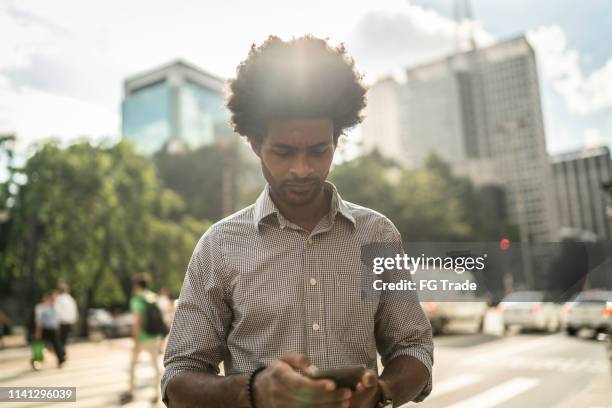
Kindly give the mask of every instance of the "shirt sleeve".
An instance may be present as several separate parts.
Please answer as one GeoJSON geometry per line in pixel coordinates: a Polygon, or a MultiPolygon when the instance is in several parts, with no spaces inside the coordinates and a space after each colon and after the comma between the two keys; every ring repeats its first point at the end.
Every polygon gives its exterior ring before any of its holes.
{"type": "Polygon", "coordinates": [[[134,296],[130,299],[130,311],[133,313],[142,313],[144,310],[144,306],[142,302],[138,297],[134,296]]]}
{"type": "Polygon", "coordinates": [[[226,300],[226,287],[223,277],[223,256],[212,226],[198,243],[190,260],[179,298],[172,325],[164,358],[165,371],[161,381],[161,393],[164,403],[169,406],[167,401],[166,388],[171,379],[179,373],[186,371],[204,371],[219,374],[218,364],[222,361],[226,348],[226,338],[231,322],[231,310],[226,300]]]}
{"type": "MultiPolygon", "coordinates": [[[[432,391],[433,342],[431,325],[424,312],[415,291],[407,290],[398,291],[392,290],[382,291],[376,317],[375,327],[377,347],[384,365],[398,356],[411,356],[422,362],[429,372],[429,378],[426,385],[414,401],[418,402],[423,401],[432,391]]],[[[381,242],[390,244],[399,253],[403,255],[402,242],[400,233],[388,219],[383,219],[381,242]]]]}

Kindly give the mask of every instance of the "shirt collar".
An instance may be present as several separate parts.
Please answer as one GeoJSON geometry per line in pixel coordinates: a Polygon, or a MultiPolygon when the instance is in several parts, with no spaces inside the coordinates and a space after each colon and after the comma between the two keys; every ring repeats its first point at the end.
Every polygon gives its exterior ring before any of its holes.
{"type": "MultiPolygon", "coordinates": [[[[266,182],[266,186],[255,202],[253,217],[253,221],[256,228],[258,228],[262,221],[272,214],[276,215],[280,223],[283,218],[270,196],[270,186],[266,182]]],[[[356,223],[355,219],[351,213],[350,209],[340,196],[335,186],[330,182],[326,181],[324,188],[330,189],[332,193],[330,211],[332,224],[338,212],[340,214],[354,225],[356,223]]]]}

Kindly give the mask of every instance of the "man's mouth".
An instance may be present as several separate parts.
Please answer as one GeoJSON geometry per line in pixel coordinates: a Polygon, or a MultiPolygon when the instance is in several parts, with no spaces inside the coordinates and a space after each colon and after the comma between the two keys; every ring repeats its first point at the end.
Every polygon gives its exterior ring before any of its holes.
{"type": "Polygon", "coordinates": [[[316,184],[313,180],[312,182],[300,183],[285,183],[286,187],[292,191],[297,192],[305,192],[311,190],[316,184]]]}

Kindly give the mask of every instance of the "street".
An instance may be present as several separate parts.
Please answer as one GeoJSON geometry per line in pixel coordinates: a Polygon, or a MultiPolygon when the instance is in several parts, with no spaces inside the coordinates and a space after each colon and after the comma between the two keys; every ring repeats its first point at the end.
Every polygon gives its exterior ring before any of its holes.
{"type": "MultiPolygon", "coordinates": [[[[612,406],[612,384],[602,342],[586,339],[568,337],[563,334],[514,334],[504,337],[488,334],[447,334],[435,338],[434,393],[425,401],[417,406],[425,408],[443,407],[462,408],[510,407],[533,408],[551,407],[562,408],[587,408],[612,406]],[[593,391],[593,384],[599,384],[599,394],[593,391]]],[[[74,344],[69,349],[69,360],[63,369],[54,368],[54,357],[49,355],[45,366],[40,372],[33,372],[29,366],[29,349],[17,348],[0,351],[0,386],[77,386],[77,407],[118,407],[119,394],[127,388],[130,339],[74,344]]],[[[138,371],[137,390],[134,401],[124,407],[151,407],[150,399],[154,396],[153,372],[146,355],[142,354],[138,371]]],[[[0,403],[0,407],[67,407],[70,403],[0,403]]]]}
{"type": "Polygon", "coordinates": [[[436,338],[434,373],[434,391],[421,407],[483,408],[488,407],[508,408],[513,407],[529,408],[548,407],[608,407],[603,403],[612,404],[612,386],[603,344],[597,341],[568,337],[563,334],[520,334],[502,338],[482,334],[478,335],[449,335],[436,338]],[[577,397],[594,381],[607,381],[609,391],[597,405],[590,401],[578,401],[577,397]]]}

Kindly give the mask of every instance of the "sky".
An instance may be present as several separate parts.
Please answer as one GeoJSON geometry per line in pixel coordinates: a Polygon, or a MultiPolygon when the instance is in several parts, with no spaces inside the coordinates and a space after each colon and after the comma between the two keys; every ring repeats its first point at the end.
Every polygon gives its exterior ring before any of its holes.
{"type": "MultiPolygon", "coordinates": [[[[21,147],[52,136],[67,142],[86,137],[95,141],[120,138],[120,110],[123,78],[181,58],[225,79],[234,76],[236,65],[245,58],[252,43],[261,44],[270,33],[286,39],[308,33],[329,39],[332,44],[344,43],[369,84],[386,75],[400,75],[406,67],[435,59],[454,51],[457,29],[452,0],[294,0],[245,1],[159,0],[0,0],[0,132],[16,132],[21,147]]],[[[612,145],[612,40],[612,0],[472,0],[473,17],[476,21],[475,35],[479,46],[525,34],[536,51],[539,72],[548,150],[551,154],[602,144],[612,145]]]]}

